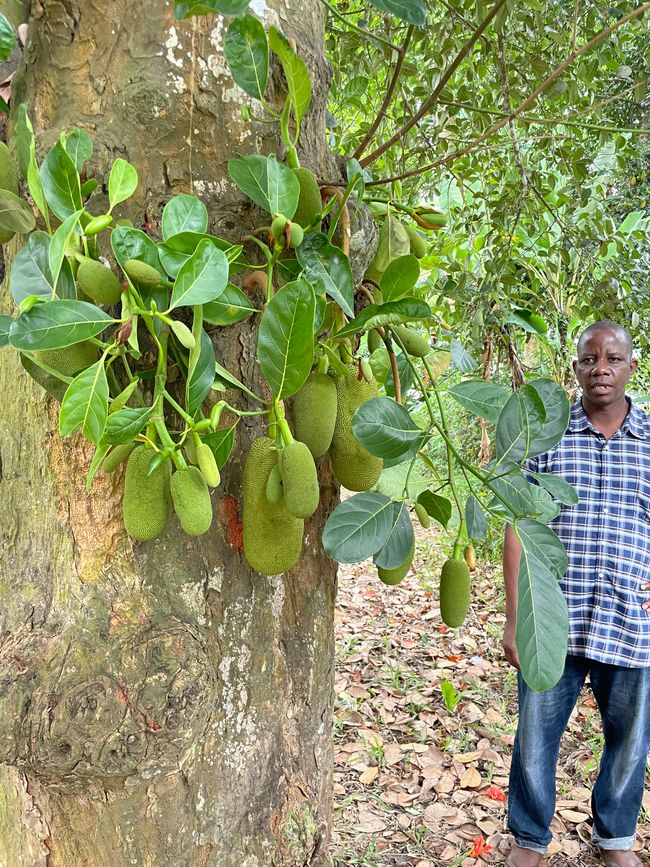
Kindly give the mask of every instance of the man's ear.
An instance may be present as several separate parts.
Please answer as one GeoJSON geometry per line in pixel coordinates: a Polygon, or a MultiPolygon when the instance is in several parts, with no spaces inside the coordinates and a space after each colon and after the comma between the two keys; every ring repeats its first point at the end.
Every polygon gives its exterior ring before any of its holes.
{"type": "Polygon", "coordinates": [[[572,360],[572,368],[575,376],[576,375],[577,377],[577,359],[575,356],[572,360]]]}
{"type": "Polygon", "coordinates": [[[638,368],[638,362],[636,359],[632,359],[630,363],[630,368],[631,374],[635,373],[638,368]]]}

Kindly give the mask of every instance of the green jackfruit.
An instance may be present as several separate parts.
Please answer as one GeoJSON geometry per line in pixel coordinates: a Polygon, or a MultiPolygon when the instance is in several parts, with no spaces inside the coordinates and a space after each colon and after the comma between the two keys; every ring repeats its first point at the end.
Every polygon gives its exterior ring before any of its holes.
{"type": "Polygon", "coordinates": [[[135,259],[131,259],[124,262],[123,268],[128,277],[134,282],[147,286],[157,286],[163,278],[156,268],[144,262],[135,259]]]}
{"type": "Polygon", "coordinates": [[[307,445],[303,442],[295,440],[280,451],[278,459],[286,509],[293,516],[299,518],[308,518],[316,511],[319,501],[319,483],[313,456],[307,445]]]}
{"type": "Polygon", "coordinates": [[[304,521],[289,514],[283,500],[271,505],[266,498],[267,480],[278,459],[278,454],[273,441],[267,437],[261,437],[253,442],[245,462],[243,480],[243,505],[242,514],[244,555],[252,568],[263,575],[276,575],[287,571],[300,559],[304,526],[304,521]]]}
{"type": "Polygon", "coordinates": [[[117,303],[121,296],[121,285],[119,280],[112,270],[96,260],[86,257],[79,265],[76,277],[78,286],[84,294],[97,303],[105,305],[111,305],[117,303]]]}
{"type": "Polygon", "coordinates": [[[367,400],[377,396],[378,387],[376,380],[368,382],[364,379],[360,381],[354,376],[340,376],[335,378],[337,393],[337,414],[334,432],[329,452],[334,474],[341,484],[351,491],[367,491],[377,483],[383,467],[382,459],[372,455],[358,443],[352,432],[352,417],[356,409],[367,400]]]}
{"type": "Polygon", "coordinates": [[[407,353],[412,357],[425,358],[432,350],[428,338],[418,333],[403,325],[390,326],[397,336],[401,341],[407,353]]]}
{"type": "Polygon", "coordinates": [[[281,501],[283,497],[282,479],[279,466],[277,463],[271,471],[268,478],[265,493],[268,503],[274,505],[281,501]]]}
{"type": "Polygon", "coordinates": [[[377,569],[380,580],[387,585],[397,585],[405,578],[409,571],[413,561],[415,549],[415,541],[414,537],[410,549],[406,558],[402,564],[392,569],[385,569],[381,567],[377,569]]]}
{"type": "Polygon", "coordinates": [[[8,147],[4,142],[0,142],[0,189],[7,190],[18,196],[19,190],[18,177],[11,154],[8,147]]]}
{"type": "Polygon", "coordinates": [[[182,528],[188,535],[195,536],[201,535],[208,531],[212,522],[212,504],[208,487],[199,468],[194,466],[178,470],[171,476],[170,489],[174,509],[182,528]]]}
{"type": "Polygon", "coordinates": [[[422,236],[412,224],[406,223],[404,226],[409,237],[410,243],[410,253],[420,260],[422,258],[427,254],[428,246],[425,240],[422,236]]]}
{"type": "Polygon", "coordinates": [[[170,506],[170,483],[171,465],[167,459],[148,476],[148,466],[155,453],[144,444],[132,450],[127,462],[123,500],[123,512],[125,528],[129,536],[138,541],[145,541],[157,538],[164,530],[169,516],[170,506]]]}
{"type": "Polygon", "coordinates": [[[382,274],[393,260],[410,252],[410,238],[403,223],[390,214],[383,222],[379,231],[379,243],[376,254],[369,264],[365,276],[369,279],[379,282],[382,274]]]}
{"type": "Polygon", "coordinates": [[[331,443],[336,421],[337,407],[336,385],[333,379],[325,374],[313,372],[293,398],[294,435],[296,439],[306,444],[314,458],[319,458],[327,451],[331,443]]]}
{"type": "Polygon", "coordinates": [[[196,455],[197,463],[204,480],[209,487],[218,487],[220,483],[220,473],[213,451],[207,443],[200,443],[196,448],[196,455]]]}
{"type": "MultiPolygon", "coordinates": [[[[300,184],[300,195],[297,209],[291,220],[304,228],[308,226],[316,216],[322,212],[322,203],[318,181],[312,172],[308,169],[304,167],[291,169],[293,172],[300,184]]],[[[320,231],[320,222],[315,226],[315,231],[320,231]]]]}
{"type": "Polygon", "coordinates": [[[462,560],[449,559],[443,564],[440,582],[440,607],[442,620],[448,627],[455,628],[461,626],[464,622],[469,608],[470,600],[470,572],[466,562],[462,560]]]}
{"type": "Polygon", "coordinates": [[[109,453],[104,460],[102,464],[102,468],[105,473],[111,473],[127,459],[136,446],[135,443],[116,445],[109,453]]]}
{"type": "Polygon", "coordinates": [[[98,358],[98,348],[88,340],[83,342],[59,349],[37,351],[36,358],[51,368],[66,376],[72,376],[95,363],[98,358]]]}
{"type": "Polygon", "coordinates": [[[419,522],[423,528],[428,529],[430,526],[430,517],[426,509],[422,503],[416,503],[414,509],[419,522]]]}
{"type": "Polygon", "coordinates": [[[382,346],[383,346],[383,341],[376,329],[372,329],[368,332],[367,339],[368,351],[371,353],[382,346]]]}

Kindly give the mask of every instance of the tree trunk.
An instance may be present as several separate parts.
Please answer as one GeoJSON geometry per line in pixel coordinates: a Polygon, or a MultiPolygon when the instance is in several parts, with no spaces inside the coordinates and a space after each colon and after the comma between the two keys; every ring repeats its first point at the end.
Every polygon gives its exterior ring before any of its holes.
{"type": "MultiPolygon", "coordinates": [[[[241,477],[248,444],[264,431],[259,420],[239,424],[235,452],[214,495],[215,520],[209,533],[197,540],[182,534],[174,518],[156,543],[135,544],[124,534],[120,508],[122,480],[99,474],[89,497],[83,490],[92,450],[77,436],[63,440],[57,434],[58,407],[24,372],[14,351],[3,350],[0,363],[0,486],[3,508],[0,545],[0,866],[11,867],[106,865],[214,865],[218,867],[259,867],[327,864],[331,799],[331,736],[335,567],[320,547],[322,525],[338,494],[326,458],[321,466],[322,508],[307,525],[302,561],[285,576],[266,577],[250,571],[240,549],[241,477]]],[[[12,104],[28,101],[41,152],[50,147],[62,129],[84,128],[95,141],[94,165],[101,180],[111,160],[122,155],[137,167],[141,184],[127,216],[157,237],[162,206],[173,193],[194,192],[209,206],[211,232],[236,242],[255,225],[256,213],[227,178],[226,159],[243,153],[280,151],[275,126],[243,123],[239,107],[249,99],[234,85],[221,54],[227,20],[217,15],[176,22],[172,2],[131,3],[126,0],[34,0],[25,57],[13,87],[12,104]]],[[[314,100],[301,139],[303,161],[322,176],[332,177],[332,159],[325,147],[324,104],[329,73],[323,55],[323,19],[317,0],[279,0],[254,0],[254,13],[293,37],[312,74],[314,100]]],[[[260,388],[255,359],[256,319],[214,332],[217,359],[242,380],[260,388]]],[[[270,84],[278,101],[283,83],[277,68],[270,84]]],[[[228,391],[229,402],[247,408],[245,395],[228,391]]],[[[11,310],[7,285],[0,296],[1,313],[11,310]]]]}

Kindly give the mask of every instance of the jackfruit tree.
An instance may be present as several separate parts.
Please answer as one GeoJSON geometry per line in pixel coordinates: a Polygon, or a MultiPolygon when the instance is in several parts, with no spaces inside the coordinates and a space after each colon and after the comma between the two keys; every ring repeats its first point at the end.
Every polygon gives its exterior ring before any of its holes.
{"type": "MultiPolygon", "coordinates": [[[[321,5],[310,0],[295,10],[289,0],[181,0],[143,4],[41,1],[33,4],[24,56],[12,85],[8,148],[0,148],[0,219],[6,270],[0,309],[0,478],[6,515],[0,535],[0,865],[193,864],[255,867],[329,864],[333,639],[336,563],[372,559],[380,581],[389,586],[405,580],[415,555],[413,520],[453,527],[453,553],[441,574],[441,614],[450,627],[461,626],[471,599],[472,541],[484,537],[488,521],[513,524],[522,543],[519,646],[524,676],[538,690],[554,683],[562,669],[567,616],[557,582],[565,567],[565,552],[547,522],[577,495],[553,477],[524,475],[523,461],[551,448],[566,430],[569,403],[561,384],[540,376],[512,391],[475,373],[477,365],[423,289],[424,264],[448,218],[436,203],[374,193],[367,159],[335,159],[325,134],[328,79],[321,5]],[[451,401],[495,426],[491,462],[473,462],[451,434],[446,418],[451,401]],[[416,466],[429,475],[416,495],[409,483],[416,466]],[[398,492],[381,482],[393,467],[402,475],[398,492]],[[443,443],[443,469],[430,458],[431,443],[443,443]],[[448,368],[465,377],[452,383],[443,378],[448,368]],[[339,482],[353,494],[339,504],[339,482]]],[[[375,8],[410,34],[427,23],[425,2],[372,0],[375,8]]],[[[496,21],[505,1],[497,0],[459,54],[459,62],[496,21]]],[[[0,21],[0,51],[13,47],[5,22],[0,21]]]]}

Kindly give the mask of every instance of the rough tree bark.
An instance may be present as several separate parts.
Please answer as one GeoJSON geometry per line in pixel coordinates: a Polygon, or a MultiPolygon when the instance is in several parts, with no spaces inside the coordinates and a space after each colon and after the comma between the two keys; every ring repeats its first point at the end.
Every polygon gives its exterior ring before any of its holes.
{"type": "MultiPolygon", "coordinates": [[[[56,433],[58,407],[22,370],[16,353],[4,349],[0,358],[0,491],[3,512],[0,539],[0,866],[13,867],[104,865],[214,865],[220,867],[327,865],[331,796],[331,719],[335,567],[319,546],[323,521],[338,494],[325,458],[321,510],[308,524],[303,559],[289,574],[271,579],[250,571],[237,545],[243,459],[250,440],[262,432],[259,421],[239,425],[237,446],[214,498],[216,520],[207,536],[190,540],[173,520],[161,540],[137,546],[124,535],[120,514],[121,481],[99,475],[90,497],[83,490],[91,452],[77,436],[63,441],[56,433]]],[[[28,42],[11,98],[14,106],[27,99],[41,152],[51,146],[61,130],[80,126],[94,138],[96,173],[102,178],[111,159],[122,155],[137,167],[141,183],[128,215],[156,235],[163,204],[173,193],[194,192],[209,206],[212,232],[236,242],[259,217],[226,178],[226,160],[235,154],[280,151],[274,126],[244,124],[239,113],[246,96],[232,83],[221,54],[226,21],[217,15],[177,23],[166,0],[33,0],[28,42]]],[[[329,74],[323,54],[323,21],[317,0],[254,0],[254,12],[295,39],[313,77],[314,101],[301,140],[304,163],[331,179],[333,166],[325,145],[324,104],[329,74]]],[[[258,385],[255,361],[255,321],[214,331],[217,358],[244,381],[258,385]]],[[[1,313],[10,311],[7,285],[0,294],[1,313]]],[[[229,391],[227,399],[244,405],[241,394],[229,391]]],[[[277,69],[271,86],[283,87],[277,69]]]]}

